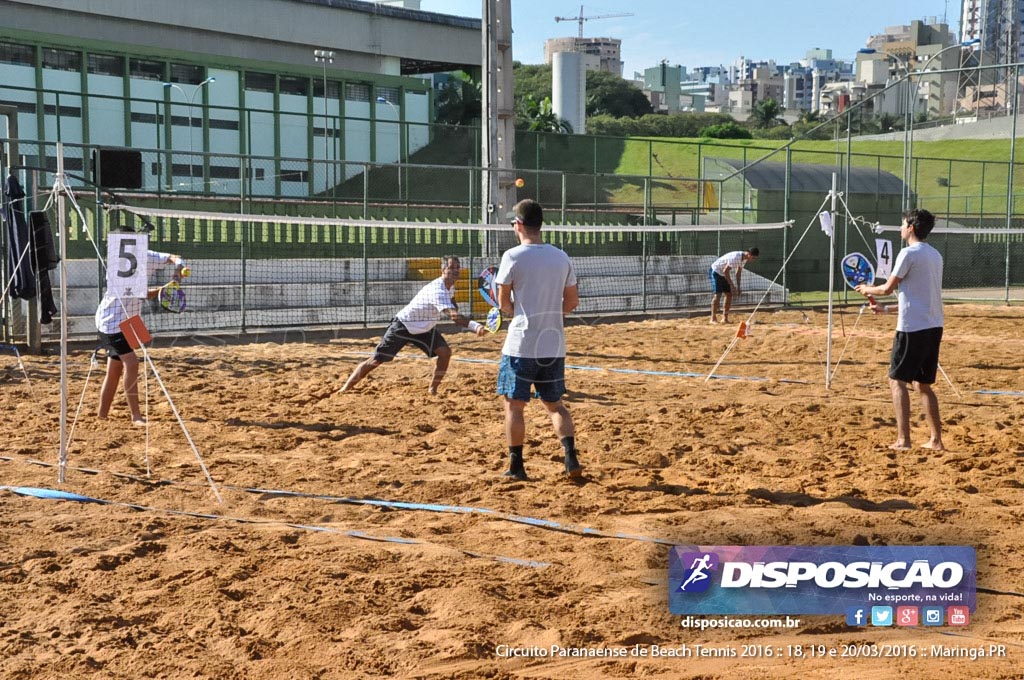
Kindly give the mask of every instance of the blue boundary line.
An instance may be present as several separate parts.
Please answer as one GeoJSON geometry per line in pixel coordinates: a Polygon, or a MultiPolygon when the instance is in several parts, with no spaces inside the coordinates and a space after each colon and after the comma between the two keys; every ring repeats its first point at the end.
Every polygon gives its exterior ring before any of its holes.
{"type": "MultiPolygon", "coordinates": [[[[667,539],[614,532],[607,532],[588,527],[561,523],[556,521],[516,515],[479,507],[397,501],[378,499],[366,499],[310,493],[280,489],[270,489],[224,484],[221,488],[272,497],[289,497],[317,499],[339,504],[374,506],[398,510],[409,510],[456,514],[476,514],[500,520],[533,526],[538,528],[588,537],[629,540],[663,545],[674,546],[679,543],[667,539]]],[[[153,480],[127,473],[107,472],[113,476],[156,486],[160,485],[185,486],[181,483],[170,480],[153,480]]],[[[94,469],[72,467],[68,469],[89,474],[98,474],[105,471],[94,469]]],[[[56,468],[56,464],[30,459],[29,464],[56,468]]],[[[0,456],[0,460],[15,462],[11,457],[0,456]]],[[[62,494],[66,492],[50,490],[53,494],[62,494]]],[[[0,485],[0,489],[11,488],[0,485]]]]}
{"type": "MultiPolygon", "coordinates": [[[[364,540],[410,545],[421,545],[430,544],[420,540],[389,536],[375,536],[359,530],[341,530],[323,526],[282,521],[218,515],[160,508],[97,498],[60,490],[45,488],[0,485],[0,490],[6,490],[18,495],[39,499],[76,502],[86,504],[92,503],[126,508],[139,511],[155,512],[178,516],[202,519],[269,526],[281,526],[308,531],[336,534],[364,540]]],[[[472,557],[488,559],[504,563],[540,568],[550,566],[550,563],[474,552],[457,548],[449,548],[472,557]]]]}

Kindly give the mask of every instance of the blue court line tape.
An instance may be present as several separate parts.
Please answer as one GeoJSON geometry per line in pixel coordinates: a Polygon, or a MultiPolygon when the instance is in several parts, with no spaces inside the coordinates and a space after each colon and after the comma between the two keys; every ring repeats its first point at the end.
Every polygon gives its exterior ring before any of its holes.
{"type": "Polygon", "coordinates": [[[979,390],[975,392],[978,394],[1007,395],[1016,396],[1024,396],[1024,392],[1020,391],[1013,391],[991,390],[979,390]]]}
{"type": "Polygon", "coordinates": [[[491,509],[469,506],[458,506],[439,504],[352,498],[319,494],[311,494],[287,490],[221,485],[225,488],[269,496],[312,498],[341,504],[362,505],[401,510],[406,510],[461,514],[474,514],[555,531],[590,537],[631,540],[672,546],[678,543],[665,539],[614,532],[607,532],[588,527],[561,523],[556,521],[503,513],[491,509]]]}
{"type": "MultiPolygon", "coordinates": [[[[254,518],[225,516],[153,507],[96,498],[49,488],[27,487],[0,485],[0,491],[5,490],[20,495],[40,499],[92,503],[127,508],[140,511],[164,513],[170,515],[239,523],[269,526],[283,526],[302,530],[336,534],[358,539],[409,545],[426,544],[423,541],[401,537],[387,536],[377,536],[358,530],[341,530],[328,527],[254,518]]],[[[538,568],[550,566],[549,563],[497,555],[492,555],[451,548],[468,556],[523,566],[538,568]]]]}
{"type": "MultiPolygon", "coordinates": [[[[660,538],[614,532],[606,532],[593,528],[560,523],[556,521],[504,513],[487,508],[373,499],[366,499],[310,493],[281,489],[271,489],[223,484],[221,488],[269,497],[290,497],[315,499],[341,504],[373,506],[399,510],[426,511],[440,513],[463,514],[475,514],[549,530],[589,537],[627,540],[673,546],[678,542],[660,538]]],[[[165,485],[184,486],[172,480],[153,480],[128,473],[109,472],[114,476],[154,486],[165,485]]],[[[56,467],[56,464],[35,460],[25,462],[46,467],[56,467]]],[[[98,474],[99,470],[71,467],[72,470],[98,474]]],[[[0,455],[0,460],[15,462],[13,458],[0,455]]],[[[211,514],[212,519],[220,517],[211,514]]],[[[11,488],[0,486],[0,489],[11,488]]],[[[184,512],[180,511],[163,511],[168,512],[184,512]]]]}

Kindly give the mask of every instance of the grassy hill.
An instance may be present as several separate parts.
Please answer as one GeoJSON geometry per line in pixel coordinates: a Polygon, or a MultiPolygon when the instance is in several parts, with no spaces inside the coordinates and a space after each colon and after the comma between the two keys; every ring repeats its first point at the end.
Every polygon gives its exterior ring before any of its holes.
{"type": "MultiPolygon", "coordinates": [[[[1005,212],[1010,145],[1008,140],[945,140],[915,142],[913,148],[914,159],[911,186],[919,196],[919,202],[938,211],[955,213],[1005,212]]],[[[695,190],[695,184],[682,179],[700,177],[700,159],[709,156],[743,159],[748,163],[764,157],[769,162],[785,162],[784,141],[766,140],[649,139],[631,138],[626,144],[615,172],[624,175],[649,175],[670,179],[655,183],[652,193],[655,204],[676,204],[694,197],[687,192],[695,190]]],[[[851,165],[874,168],[903,176],[903,142],[853,141],[851,145],[851,165]]],[[[792,146],[792,162],[797,163],[831,164],[840,167],[845,164],[846,141],[800,141],[792,146]]],[[[642,192],[625,187],[614,194],[616,201],[632,203],[642,200],[642,192]]],[[[1019,169],[1015,174],[1014,193],[1024,194],[1024,174],[1019,169]]],[[[1014,202],[1024,207],[1023,195],[1014,202]]]]}

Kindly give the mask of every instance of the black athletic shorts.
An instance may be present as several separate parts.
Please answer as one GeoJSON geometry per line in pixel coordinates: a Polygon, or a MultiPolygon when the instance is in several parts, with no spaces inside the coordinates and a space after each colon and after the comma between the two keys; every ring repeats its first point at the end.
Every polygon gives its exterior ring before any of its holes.
{"type": "Polygon", "coordinates": [[[392,320],[383,337],[375,350],[373,358],[378,362],[385,363],[393,360],[405,345],[412,344],[420,348],[429,357],[435,357],[439,348],[447,348],[448,344],[436,327],[424,333],[416,334],[410,333],[403,323],[396,318],[392,320]]]}
{"type": "Polygon", "coordinates": [[[100,332],[99,335],[102,347],[106,350],[108,358],[119,361],[121,355],[132,353],[134,352],[123,333],[108,334],[100,332]]]}
{"type": "Polygon", "coordinates": [[[909,332],[897,331],[893,343],[889,373],[891,379],[907,382],[917,382],[930,385],[935,382],[938,365],[939,350],[943,333],[943,327],[938,327],[919,331],[909,332]]]}

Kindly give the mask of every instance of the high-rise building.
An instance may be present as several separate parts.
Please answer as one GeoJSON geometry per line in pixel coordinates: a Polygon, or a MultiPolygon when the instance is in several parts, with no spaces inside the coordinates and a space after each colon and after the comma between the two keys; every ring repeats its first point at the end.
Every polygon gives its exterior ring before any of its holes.
{"type": "Polygon", "coordinates": [[[609,72],[620,77],[622,76],[623,63],[621,59],[621,39],[602,37],[583,38],[571,37],[563,38],[552,38],[545,41],[544,53],[546,64],[551,64],[555,53],[562,52],[578,52],[598,58],[598,70],[609,72]]]}
{"type": "Polygon", "coordinates": [[[962,0],[961,19],[961,41],[977,39],[981,41],[980,46],[985,55],[985,60],[991,63],[1009,63],[1020,61],[1024,54],[1021,42],[1022,28],[1024,28],[1024,0],[962,0]]]}

